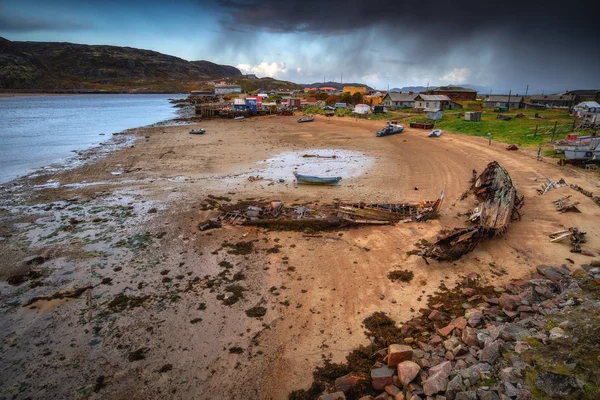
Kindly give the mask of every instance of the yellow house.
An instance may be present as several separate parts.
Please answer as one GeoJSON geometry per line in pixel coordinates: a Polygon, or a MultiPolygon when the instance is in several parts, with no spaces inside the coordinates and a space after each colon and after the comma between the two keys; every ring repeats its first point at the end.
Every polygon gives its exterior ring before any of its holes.
{"type": "Polygon", "coordinates": [[[352,95],[355,93],[360,93],[364,95],[366,94],[366,87],[362,86],[344,86],[342,92],[346,93],[350,93],[352,95]]]}

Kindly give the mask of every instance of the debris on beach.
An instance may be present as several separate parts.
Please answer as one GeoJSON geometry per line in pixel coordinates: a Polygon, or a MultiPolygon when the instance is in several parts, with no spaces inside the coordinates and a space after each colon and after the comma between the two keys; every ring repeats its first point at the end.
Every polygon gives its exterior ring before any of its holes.
{"type": "Polygon", "coordinates": [[[543,184],[542,183],[541,189],[537,190],[538,194],[543,195],[550,191],[567,185],[566,181],[562,177],[560,180],[556,181],[551,181],[551,180],[547,178],[547,182],[543,184]]]}
{"type": "Polygon", "coordinates": [[[511,151],[515,151],[519,149],[517,145],[515,144],[511,144],[506,147],[506,150],[511,151]]]}
{"type": "Polygon", "coordinates": [[[585,239],[586,232],[582,232],[576,227],[571,227],[567,229],[554,232],[548,236],[552,239],[550,241],[554,243],[561,242],[567,239],[569,239],[573,247],[571,252],[576,253],[582,253],[581,244],[586,242],[586,237],[585,239]]]}
{"type": "Polygon", "coordinates": [[[577,185],[573,184],[569,186],[573,189],[578,191],[583,194],[587,197],[591,198],[596,204],[600,206],[600,196],[594,196],[592,192],[588,191],[577,185]]]}
{"type": "Polygon", "coordinates": [[[485,236],[492,237],[503,234],[507,229],[511,221],[515,218],[520,219],[521,216],[519,212],[524,203],[524,196],[519,197],[509,174],[499,163],[494,161],[490,163],[475,181],[470,191],[476,196],[480,203],[473,214],[469,217],[470,221],[477,222],[477,227],[458,228],[449,234],[443,236],[418,254],[425,258],[433,258],[439,260],[456,260],[474,249],[480,240],[485,236]]]}
{"type": "Polygon", "coordinates": [[[341,201],[336,203],[324,205],[318,204],[309,204],[286,206],[281,201],[273,201],[267,204],[249,204],[245,202],[238,205],[234,205],[221,208],[221,213],[215,221],[210,220],[204,223],[205,229],[216,227],[218,223],[233,225],[239,225],[260,226],[283,230],[303,230],[307,228],[314,230],[334,229],[345,226],[368,225],[383,225],[401,222],[421,222],[435,217],[439,213],[444,197],[443,191],[437,200],[412,203],[373,203],[341,201]]]}
{"type": "Polygon", "coordinates": [[[562,213],[570,211],[573,212],[581,213],[581,212],[577,206],[581,203],[579,202],[572,202],[570,201],[571,195],[564,197],[557,200],[552,203],[556,205],[558,211],[562,213]]]}

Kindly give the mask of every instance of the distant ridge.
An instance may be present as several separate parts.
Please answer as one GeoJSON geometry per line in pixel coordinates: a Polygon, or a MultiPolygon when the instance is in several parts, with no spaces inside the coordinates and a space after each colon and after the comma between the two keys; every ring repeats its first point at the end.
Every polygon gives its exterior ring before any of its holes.
{"type": "Polygon", "coordinates": [[[299,85],[303,87],[304,88],[312,88],[331,87],[335,88],[338,90],[342,90],[344,86],[359,86],[366,87],[368,91],[369,90],[373,90],[374,89],[365,84],[359,83],[343,83],[328,81],[330,82],[321,82],[306,84],[300,83],[299,85]]]}
{"type": "Polygon", "coordinates": [[[197,85],[200,80],[240,77],[242,72],[233,66],[221,65],[206,61],[189,61],[157,52],[126,47],[78,44],[59,42],[18,42],[0,38],[0,89],[94,89],[101,90],[122,89],[175,92],[180,92],[197,85]]]}

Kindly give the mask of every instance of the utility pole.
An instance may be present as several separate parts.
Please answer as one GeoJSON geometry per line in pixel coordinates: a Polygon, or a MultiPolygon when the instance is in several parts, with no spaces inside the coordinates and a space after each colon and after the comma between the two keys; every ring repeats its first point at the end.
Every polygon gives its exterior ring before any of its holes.
{"type": "Polygon", "coordinates": [[[341,78],[340,83],[343,83],[343,71],[341,74],[341,78]]]}
{"type": "Polygon", "coordinates": [[[507,107],[507,111],[511,110],[510,109],[510,104],[511,94],[511,90],[509,90],[508,100],[507,107]]]}
{"type": "Polygon", "coordinates": [[[528,94],[528,89],[529,85],[527,85],[525,95],[526,98],[528,94]]]}

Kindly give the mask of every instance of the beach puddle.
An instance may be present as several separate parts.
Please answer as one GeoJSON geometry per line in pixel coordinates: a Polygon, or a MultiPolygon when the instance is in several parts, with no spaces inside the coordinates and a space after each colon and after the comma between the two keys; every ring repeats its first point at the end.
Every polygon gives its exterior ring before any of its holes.
{"type": "Polygon", "coordinates": [[[324,177],[341,177],[345,179],[355,178],[361,175],[370,168],[375,159],[360,152],[347,150],[333,149],[318,149],[299,152],[285,152],[259,163],[266,166],[259,174],[265,178],[292,180],[294,171],[300,174],[324,177]]]}

